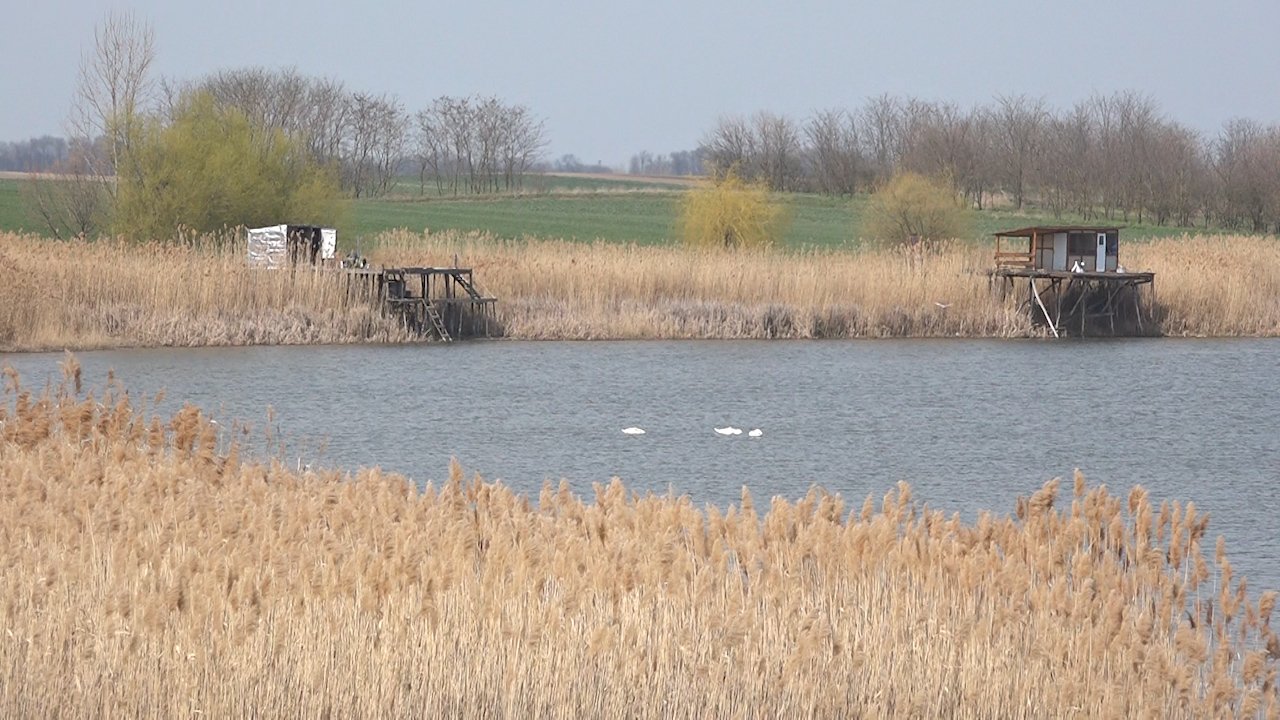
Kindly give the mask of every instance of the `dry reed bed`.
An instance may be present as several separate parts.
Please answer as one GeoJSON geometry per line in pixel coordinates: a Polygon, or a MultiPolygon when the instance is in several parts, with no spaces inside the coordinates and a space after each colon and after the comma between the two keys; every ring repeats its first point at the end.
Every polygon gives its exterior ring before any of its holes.
{"type": "Polygon", "coordinates": [[[397,232],[382,234],[370,257],[379,264],[449,264],[454,261],[476,268],[477,278],[498,300],[498,317],[508,337],[535,339],[756,338],[996,336],[1026,336],[1034,331],[1012,304],[1002,304],[991,294],[985,273],[990,258],[960,244],[924,254],[898,249],[859,252],[837,251],[788,252],[768,250],[710,251],[675,246],[653,247],[599,242],[592,244],[542,240],[503,241],[479,234],[442,233],[419,235],[397,232]]]}
{"type": "Polygon", "coordinates": [[[1169,238],[1124,245],[1122,260],[1128,267],[1154,270],[1160,329],[1164,335],[1205,337],[1224,336],[1280,336],[1280,240],[1272,237],[1218,235],[1169,238]]]}
{"type": "MultiPolygon", "coordinates": [[[[477,234],[396,232],[381,235],[371,254],[374,263],[420,265],[465,264],[476,268],[478,281],[497,298],[498,325],[507,337],[523,339],[961,337],[1016,337],[1041,335],[1013,300],[1001,301],[988,285],[989,248],[957,243],[924,253],[900,249],[789,252],[764,250],[732,252],[561,241],[503,241],[477,234]]],[[[258,272],[247,269],[235,242],[209,248],[101,242],[55,242],[28,236],[0,235],[0,351],[131,345],[194,345],[395,342],[411,338],[369,298],[349,295],[340,274],[325,272],[258,272]]],[[[1177,336],[1280,336],[1280,244],[1268,237],[1198,236],[1125,245],[1122,261],[1130,268],[1156,271],[1157,332],[1177,336]]]]}
{"type": "Polygon", "coordinates": [[[255,271],[246,267],[243,253],[221,249],[221,245],[191,246],[128,243],[115,241],[59,242],[28,236],[0,234],[0,350],[32,350],[113,346],[287,344],[303,344],[405,340],[409,337],[397,323],[383,316],[380,305],[359,293],[347,293],[345,279],[336,273],[255,271]]]}
{"type": "Polygon", "coordinates": [[[1140,487],[1123,500],[1078,478],[1061,502],[1057,480],[1017,504],[1016,517],[984,516],[971,525],[914,503],[905,484],[856,510],[821,492],[759,508],[745,491],[739,507],[697,509],[686,497],[635,496],[615,480],[584,501],[562,484],[533,500],[451,469],[448,481],[421,491],[402,478],[380,472],[297,474],[280,465],[245,462],[193,406],[162,422],[116,385],[96,397],[79,393],[79,368],[69,359],[65,386],[33,397],[9,371],[0,435],[0,715],[11,717],[193,716],[338,717],[1163,717],[1280,716],[1277,681],[1280,643],[1270,623],[1276,592],[1253,597],[1233,574],[1220,539],[1212,562],[1202,555],[1208,520],[1190,504],[1152,503],[1140,487]]]}
{"type": "MultiPolygon", "coordinates": [[[[895,248],[874,250],[786,252],[770,251],[711,252],[677,247],[643,247],[619,244],[497,240],[483,235],[450,233],[418,235],[402,232],[384,234],[373,257],[386,264],[449,264],[454,258],[477,269],[477,278],[500,299],[498,315],[510,337],[582,339],[619,338],[1012,337],[1042,334],[1013,303],[998,300],[985,277],[992,264],[990,247],[955,243],[924,253],[895,248]]],[[[1156,271],[1158,331],[1169,336],[1280,336],[1280,244],[1271,238],[1240,236],[1197,236],[1126,244],[1123,261],[1131,269],[1156,271]]]]}

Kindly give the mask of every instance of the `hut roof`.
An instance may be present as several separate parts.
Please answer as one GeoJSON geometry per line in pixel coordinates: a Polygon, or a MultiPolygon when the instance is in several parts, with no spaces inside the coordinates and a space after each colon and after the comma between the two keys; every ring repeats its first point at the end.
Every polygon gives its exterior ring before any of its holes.
{"type": "Polygon", "coordinates": [[[999,237],[1022,237],[1029,238],[1035,235],[1044,235],[1062,232],[1075,233],[1085,232],[1094,233],[1103,232],[1107,233],[1118,232],[1122,227],[1111,225],[1103,226],[1099,225],[1050,225],[1046,226],[1034,226],[997,232],[993,234],[999,237]]]}

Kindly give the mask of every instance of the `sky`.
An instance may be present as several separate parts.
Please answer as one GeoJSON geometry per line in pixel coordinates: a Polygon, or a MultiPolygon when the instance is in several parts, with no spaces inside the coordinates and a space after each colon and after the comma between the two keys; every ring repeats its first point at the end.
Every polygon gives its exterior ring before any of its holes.
{"type": "Polygon", "coordinates": [[[624,167],[633,153],[692,150],[720,118],[765,110],[802,120],[819,109],[860,107],[867,98],[885,93],[970,106],[989,103],[999,94],[1027,94],[1062,109],[1095,93],[1135,90],[1152,96],[1168,117],[1213,136],[1225,120],[1245,116],[1268,124],[1280,122],[1280,0],[891,0],[884,2],[753,2],[749,0],[567,0],[540,2],[260,0],[96,2],[92,0],[18,0],[7,9],[3,69],[0,73],[0,140],[19,140],[46,134],[63,135],[81,57],[91,46],[94,28],[113,10],[131,11],[155,28],[157,75],[187,81],[218,70],[246,67],[295,68],[305,75],[340,79],[350,90],[394,94],[411,113],[442,95],[486,94],[528,107],[546,122],[549,160],[571,153],[584,162],[624,167]]]}

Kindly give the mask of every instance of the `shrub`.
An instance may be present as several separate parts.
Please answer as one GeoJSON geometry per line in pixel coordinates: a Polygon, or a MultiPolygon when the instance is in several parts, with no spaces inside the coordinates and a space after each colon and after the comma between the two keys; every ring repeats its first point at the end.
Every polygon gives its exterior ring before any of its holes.
{"type": "Polygon", "coordinates": [[[943,182],[913,172],[902,172],[897,174],[882,188],[874,194],[869,205],[863,228],[863,236],[887,241],[906,242],[921,240],[930,241],[967,237],[971,231],[972,223],[967,209],[957,195],[943,182]]]}
{"type": "Polygon", "coordinates": [[[787,220],[785,211],[774,200],[765,185],[744,182],[732,171],[720,179],[687,192],[682,204],[681,225],[682,239],[687,245],[710,248],[764,247],[770,245],[782,231],[787,220]]]}
{"type": "Polygon", "coordinates": [[[341,220],[343,208],[336,169],[319,165],[308,157],[302,145],[276,130],[255,127],[240,110],[218,107],[208,93],[198,93],[184,100],[172,124],[165,126],[154,120],[141,132],[137,146],[123,157],[113,224],[115,232],[139,240],[169,239],[181,227],[197,232],[210,232],[239,225],[256,226],[283,222],[334,225],[341,220]]]}

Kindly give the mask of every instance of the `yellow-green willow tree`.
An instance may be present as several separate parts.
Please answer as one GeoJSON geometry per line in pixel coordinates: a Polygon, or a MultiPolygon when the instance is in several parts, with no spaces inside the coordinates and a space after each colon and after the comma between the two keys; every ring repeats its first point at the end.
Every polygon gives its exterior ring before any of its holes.
{"type": "Polygon", "coordinates": [[[744,182],[736,173],[730,172],[720,179],[687,192],[682,202],[680,224],[681,236],[686,245],[709,248],[755,248],[769,246],[781,235],[789,219],[783,207],[775,201],[767,187],[762,184],[744,182]]]}
{"type": "Polygon", "coordinates": [[[208,93],[196,93],[184,99],[168,125],[155,118],[147,120],[131,150],[122,157],[112,227],[116,234],[139,240],[165,240],[183,231],[202,233],[240,225],[253,226],[281,223],[337,225],[342,219],[346,203],[342,200],[337,169],[315,163],[308,155],[304,146],[279,130],[256,128],[240,110],[219,106],[208,93]]]}

